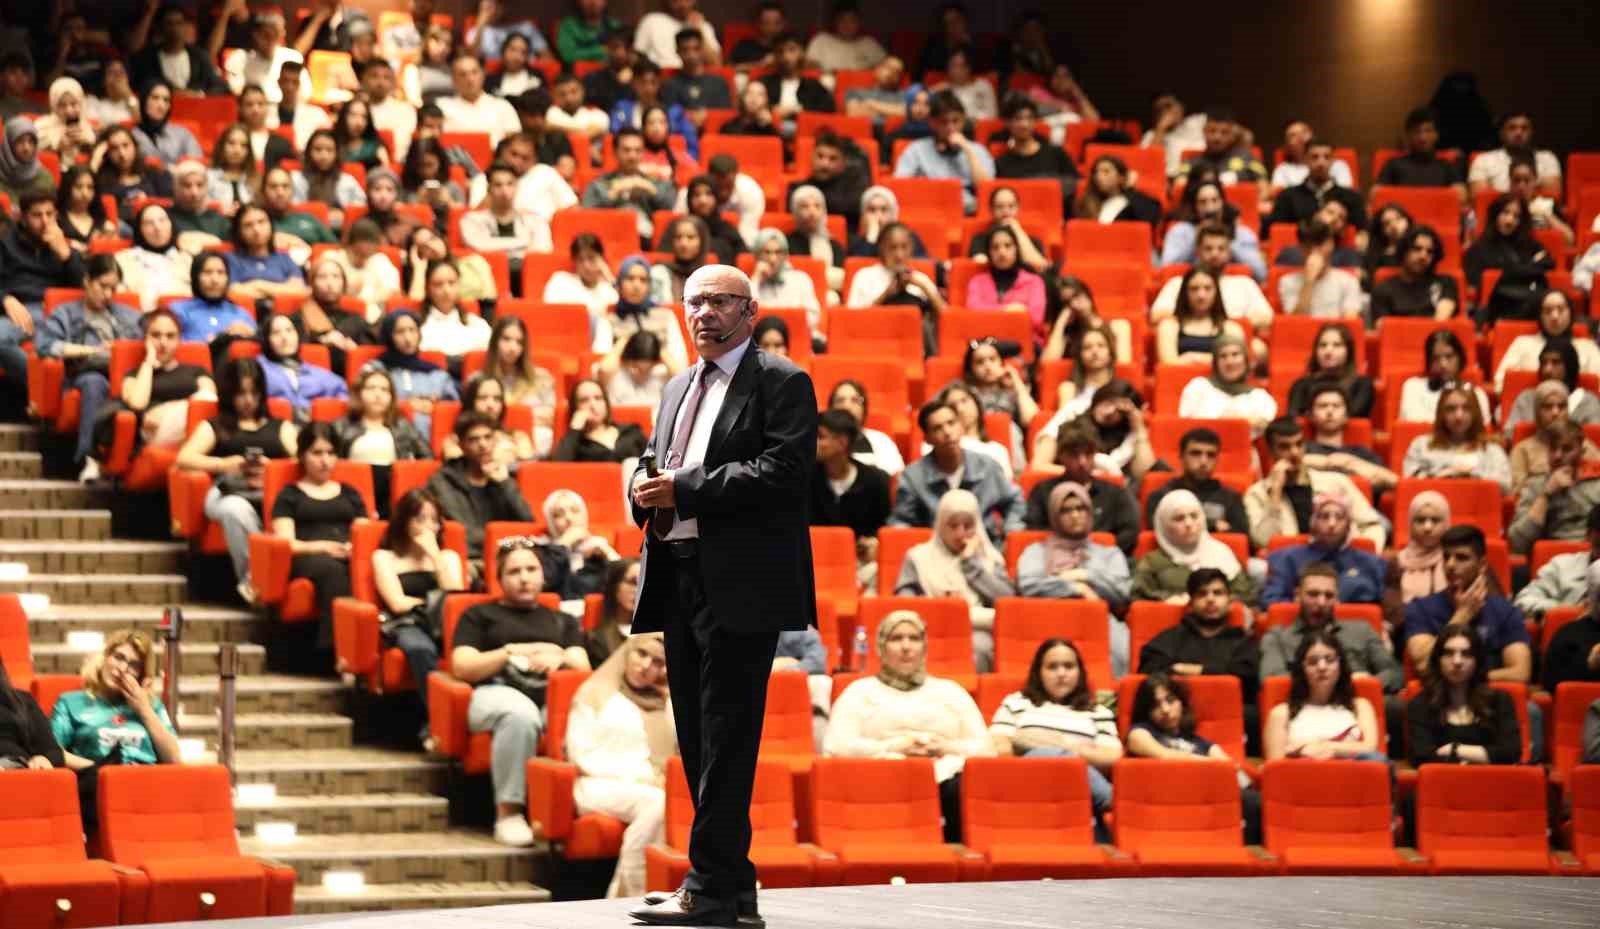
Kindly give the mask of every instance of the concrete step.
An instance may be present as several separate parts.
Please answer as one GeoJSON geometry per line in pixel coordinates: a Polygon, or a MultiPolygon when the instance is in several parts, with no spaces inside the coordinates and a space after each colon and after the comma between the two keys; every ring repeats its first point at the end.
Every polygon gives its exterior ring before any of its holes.
{"type": "Polygon", "coordinates": [[[43,478],[43,455],[37,451],[10,451],[0,450],[0,479],[14,480],[18,479],[36,480],[43,478]]]}
{"type": "Polygon", "coordinates": [[[551,896],[549,891],[535,885],[516,882],[491,882],[431,883],[392,885],[371,885],[356,893],[335,893],[318,886],[299,886],[295,893],[295,914],[327,914],[406,910],[460,908],[548,902],[551,896]]]}
{"type": "Polygon", "coordinates": [[[55,509],[59,510],[90,509],[108,506],[115,494],[107,487],[90,487],[76,480],[18,479],[0,479],[0,509],[55,509]]]}
{"type": "MultiPolygon", "coordinates": [[[[41,673],[78,673],[85,657],[84,652],[62,643],[37,644],[32,649],[36,670],[41,673]]],[[[187,643],[181,647],[182,661],[180,671],[182,675],[215,675],[219,672],[218,661],[218,648],[217,644],[187,643]]],[[[238,645],[241,675],[261,674],[265,666],[266,654],[263,646],[252,644],[238,645]]],[[[165,647],[157,643],[156,650],[158,667],[165,647]]]]}
{"type": "Polygon", "coordinates": [[[235,821],[242,835],[250,835],[258,822],[293,822],[300,834],[333,835],[355,833],[444,833],[449,827],[448,801],[442,796],[377,793],[361,795],[316,795],[279,797],[263,804],[235,804],[235,821]]]}
{"type": "MultiPolygon", "coordinates": [[[[239,714],[236,718],[236,748],[297,750],[331,748],[347,748],[351,746],[353,723],[350,718],[333,714],[259,713],[255,714],[239,714]]],[[[182,718],[182,735],[205,738],[208,750],[216,750],[219,744],[219,722],[216,715],[187,715],[182,718]]]]}
{"type": "MultiPolygon", "coordinates": [[[[134,628],[156,636],[165,606],[60,604],[29,615],[29,634],[34,643],[62,642],[69,631],[98,631],[104,633],[126,628],[134,628]]],[[[184,638],[190,645],[226,642],[243,643],[264,640],[268,623],[259,613],[246,609],[181,603],[184,617],[184,638]]]]}
{"type": "MultiPolygon", "coordinates": [[[[236,683],[236,714],[304,714],[339,715],[345,713],[348,691],[341,681],[328,679],[269,674],[237,678],[236,683]]],[[[183,710],[187,713],[208,716],[217,712],[221,702],[221,679],[217,676],[197,675],[183,677],[180,683],[183,710]]]]}
{"type": "Polygon", "coordinates": [[[0,581],[0,593],[33,593],[48,595],[52,604],[140,604],[158,606],[181,602],[187,599],[187,582],[184,576],[176,574],[32,574],[27,579],[14,581],[8,580],[0,581]]]}
{"type": "Polygon", "coordinates": [[[37,451],[40,447],[41,427],[24,423],[0,423],[0,451],[18,452],[23,451],[37,451]]]}
{"type": "Polygon", "coordinates": [[[241,853],[273,859],[296,869],[299,886],[321,885],[323,874],[329,871],[360,871],[368,885],[389,885],[421,883],[531,882],[537,858],[548,851],[543,845],[519,849],[500,845],[485,833],[456,830],[431,834],[359,834],[298,836],[288,843],[268,843],[247,835],[240,840],[241,853]]]}
{"type": "Polygon", "coordinates": [[[168,542],[101,540],[91,541],[37,540],[23,541],[0,541],[0,562],[19,562],[28,565],[30,572],[37,574],[140,574],[151,575],[180,573],[188,548],[182,543],[168,542]]]}
{"type": "Polygon", "coordinates": [[[0,508],[0,538],[15,540],[66,541],[104,541],[110,539],[112,531],[112,515],[109,510],[68,507],[62,508],[50,508],[41,503],[36,507],[12,505],[0,508]]]}
{"type": "Polygon", "coordinates": [[[271,783],[277,786],[278,796],[341,795],[359,795],[369,793],[431,794],[444,791],[449,768],[444,761],[414,752],[364,747],[305,751],[241,750],[236,757],[235,771],[239,783],[271,783]]]}

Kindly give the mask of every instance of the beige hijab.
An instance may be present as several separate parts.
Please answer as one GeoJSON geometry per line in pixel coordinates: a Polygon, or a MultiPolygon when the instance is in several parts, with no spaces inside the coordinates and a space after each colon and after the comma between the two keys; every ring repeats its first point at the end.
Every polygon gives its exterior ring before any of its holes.
{"type": "Polygon", "coordinates": [[[1211,536],[1205,522],[1203,509],[1199,500],[1190,490],[1178,489],[1165,494],[1157,507],[1153,522],[1158,545],[1175,563],[1191,569],[1212,568],[1220,570],[1230,579],[1238,575],[1242,567],[1232,549],[1226,544],[1211,536]],[[1170,536],[1167,526],[1170,520],[1190,510],[1200,513],[1200,536],[1192,547],[1183,547],[1170,536]]]}
{"type": "Polygon", "coordinates": [[[597,713],[603,712],[605,704],[616,694],[620,694],[637,706],[643,719],[653,770],[665,771],[667,761],[677,750],[675,727],[667,712],[668,690],[664,687],[643,691],[630,686],[626,677],[627,662],[635,653],[646,652],[658,657],[664,657],[664,645],[661,636],[648,634],[628,637],[580,687],[574,697],[575,702],[587,705],[597,713]]]}
{"type": "MultiPolygon", "coordinates": [[[[1412,537],[1408,537],[1408,543],[1396,553],[1400,574],[1400,586],[1403,603],[1445,590],[1448,582],[1443,569],[1442,546],[1436,546],[1431,550],[1424,550],[1412,537]]],[[[1451,510],[1448,499],[1436,491],[1423,491],[1411,499],[1406,516],[1408,526],[1423,507],[1431,507],[1442,514],[1444,522],[1448,525],[1451,519],[1451,510]]]]}
{"type": "Polygon", "coordinates": [[[983,608],[983,602],[967,583],[960,553],[950,551],[941,540],[941,531],[947,523],[958,517],[966,516],[973,519],[977,527],[977,552],[975,556],[980,564],[991,570],[1004,568],[1004,560],[991,544],[984,526],[978,500],[972,492],[960,488],[947,491],[940,500],[934,522],[934,537],[910,549],[907,556],[915,566],[924,594],[931,597],[956,596],[965,600],[971,608],[983,608]]]}
{"type": "Polygon", "coordinates": [[[902,674],[891,669],[883,659],[888,639],[895,628],[902,624],[912,624],[923,636],[926,644],[926,624],[916,612],[908,609],[903,609],[891,612],[883,618],[878,628],[876,638],[880,667],[877,678],[887,686],[900,691],[911,691],[919,688],[926,682],[926,649],[921,663],[915,670],[907,674],[902,674]]]}

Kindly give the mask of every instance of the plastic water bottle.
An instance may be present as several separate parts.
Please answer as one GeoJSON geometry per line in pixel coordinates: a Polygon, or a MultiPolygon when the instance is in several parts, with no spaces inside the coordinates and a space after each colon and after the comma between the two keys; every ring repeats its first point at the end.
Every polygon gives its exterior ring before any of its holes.
{"type": "Polygon", "coordinates": [[[854,642],[854,655],[852,667],[852,671],[861,672],[865,670],[868,651],[868,640],[867,633],[864,627],[858,627],[855,633],[854,642]]]}

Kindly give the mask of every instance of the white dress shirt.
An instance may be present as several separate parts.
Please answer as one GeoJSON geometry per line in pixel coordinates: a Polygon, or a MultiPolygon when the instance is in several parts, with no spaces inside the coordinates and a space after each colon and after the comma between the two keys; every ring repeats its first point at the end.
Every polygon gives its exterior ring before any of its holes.
{"type": "MultiPolygon", "coordinates": [[[[704,396],[700,403],[684,455],[684,460],[675,470],[692,468],[703,464],[712,431],[734,375],[752,342],[748,339],[711,363],[715,369],[705,375],[704,396]]],[[[669,540],[698,539],[698,524],[696,518],[679,519],[665,538],[669,540]]],[[[679,416],[684,409],[684,402],[690,400],[691,387],[680,401],[679,416]]],[[[699,377],[699,367],[690,370],[691,378],[699,377]]],[[[678,423],[676,415],[672,421],[672,428],[676,434],[678,423]]]]}

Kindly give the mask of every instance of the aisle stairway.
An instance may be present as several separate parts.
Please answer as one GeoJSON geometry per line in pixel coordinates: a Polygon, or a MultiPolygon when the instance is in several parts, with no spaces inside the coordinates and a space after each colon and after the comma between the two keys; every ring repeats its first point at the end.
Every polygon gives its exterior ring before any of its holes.
{"type": "Polygon", "coordinates": [[[484,830],[454,828],[449,824],[445,763],[411,751],[353,745],[354,722],[348,712],[349,692],[342,681],[265,673],[265,619],[244,608],[190,603],[183,569],[188,550],[180,543],[113,539],[112,494],[89,490],[74,481],[44,480],[38,435],[32,427],[0,425],[0,562],[22,562],[30,568],[27,580],[0,580],[0,592],[49,594],[51,606],[30,614],[30,638],[40,672],[77,672],[85,654],[66,643],[69,631],[107,632],[130,626],[155,634],[165,605],[183,605],[186,628],[180,682],[182,735],[216,747],[220,693],[217,662],[220,643],[238,644],[241,669],[237,690],[237,782],[275,784],[277,797],[263,804],[239,803],[236,813],[243,851],[286,862],[297,870],[296,912],[313,913],[475,906],[548,900],[549,893],[532,882],[546,859],[545,849],[515,850],[496,844],[484,830]],[[325,891],[321,876],[330,870],[362,872],[367,886],[358,893],[325,891]],[[273,844],[254,838],[254,826],[260,821],[293,822],[299,835],[287,844],[273,844]]]}

